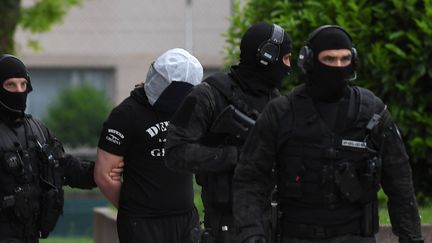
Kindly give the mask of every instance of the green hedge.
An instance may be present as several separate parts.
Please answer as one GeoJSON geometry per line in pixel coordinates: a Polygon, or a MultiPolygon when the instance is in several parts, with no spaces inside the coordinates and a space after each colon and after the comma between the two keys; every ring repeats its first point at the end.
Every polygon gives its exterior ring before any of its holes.
{"type": "Polygon", "coordinates": [[[105,120],[111,108],[111,105],[103,92],[98,90],[92,86],[86,85],[81,85],[63,91],[58,97],[57,101],[55,102],[49,107],[47,116],[43,119],[45,123],[63,143],[73,147],[82,146],[96,146],[104,120],[105,120]]]}
{"type": "MultiPolygon", "coordinates": [[[[420,192],[419,196],[432,193],[432,156],[428,156],[432,151],[432,18],[432,0],[403,0],[381,1],[351,0],[299,0],[295,1],[279,0],[250,0],[242,5],[236,1],[233,14],[230,20],[230,26],[226,34],[226,64],[229,65],[236,62],[238,58],[240,37],[250,24],[260,21],[265,21],[277,23],[284,27],[289,33],[293,39],[293,53],[292,63],[295,68],[298,51],[311,31],[322,24],[337,24],[346,29],[351,35],[359,54],[358,80],[354,84],[369,88],[379,96],[388,106],[394,118],[401,129],[412,163],[416,188],[420,192]]],[[[289,90],[292,86],[301,82],[296,69],[284,86],[285,90],[289,90]]]]}

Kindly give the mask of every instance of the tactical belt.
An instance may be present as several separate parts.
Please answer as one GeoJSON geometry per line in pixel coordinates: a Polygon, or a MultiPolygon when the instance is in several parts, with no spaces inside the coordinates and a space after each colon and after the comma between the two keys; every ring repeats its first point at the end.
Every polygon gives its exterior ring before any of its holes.
{"type": "Polygon", "coordinates": [[[38,230],[36,229],[36,225],[31,225],[33,226],[29,231],[31,232],[26,232],[25,226],[21,224],[9,223],[0,222],[0,237],[10,237],[25,238],[29,237],[31,238],[33,237],[38,238],[38,230]]]}
{"type": "Polygon", "coordinates": [[[291,222],[283,222],[283,234],[287,236],[302,239],[323,239],[335,237],[349,234],[356,235],[360,235],[360,221],[355,220],[345,224],[333,225],[320,225],[302,224],[298,224],[291,222]]]}

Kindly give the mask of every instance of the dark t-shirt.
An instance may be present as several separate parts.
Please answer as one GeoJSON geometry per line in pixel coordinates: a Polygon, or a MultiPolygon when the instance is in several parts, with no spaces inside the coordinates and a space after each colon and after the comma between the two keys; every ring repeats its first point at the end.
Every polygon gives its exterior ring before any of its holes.
{"type": "Polygon", "coordinates": [[[182,213],[191,209],[193,205],[192,175],[188,173],[181,173],[170,170],[164,164],[164,147],[167,128],[170,116],[156,111],[149,105],[143,89],[139,88],[131,92],[131,96],[126,99],[118,106],[114,108],[103,127],[98,146],[107,152],[124,157],[125,164],[123,176],[123,182],[120,195],[119,208],[135,215],[143,217],[157,217],[182,213]]]}

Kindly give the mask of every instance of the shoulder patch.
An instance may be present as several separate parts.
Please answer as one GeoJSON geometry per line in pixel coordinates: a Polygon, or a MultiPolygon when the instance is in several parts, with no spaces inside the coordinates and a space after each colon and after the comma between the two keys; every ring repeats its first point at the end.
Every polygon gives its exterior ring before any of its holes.
{"type": "Polygon", "coordinates": [[[114,129],[107,129],[107,134],[105,138],[108,141],[119,146],[121,145],[124,138],[124,135],[120,132],[114,129]]]}

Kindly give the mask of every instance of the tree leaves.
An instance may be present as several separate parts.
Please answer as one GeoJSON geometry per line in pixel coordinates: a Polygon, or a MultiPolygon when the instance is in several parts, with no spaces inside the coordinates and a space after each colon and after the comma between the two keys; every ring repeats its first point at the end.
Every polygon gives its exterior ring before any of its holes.
{"type": "Polygon", "coordinates": [[[53,25],[61,22],[69,9],[74,6],[79,4],[82,0],[39,0],[37,3],[30,7],[21,9],[21,15],[20,23],[23,29],[29,30],[34,33],[46,32],[50,30],[53,25]]]}
{"type": "MultiPolygon", "coordinates": [[[[432,119],[432,0],[402,0],[380,1],[354,0],[331,0],[327,1],[311,0],[267,0],[265,4],[260,0],[248,0],[243,9],[237,6],[237,10],[231,19],[236,21],[231,23],[227,36],[230,40],[228,49],[233,49],[248,25],[236,23],[252,23],[261,20],[277,23],[284,27],[293,39],[293,56],[291,62],[294,70],[288,81],[284,83],[284,87],[287,92],[295,85],[302,82],[302,78],[296,69],[296,55],[311,31],[323,24],[339,24],[350,33],[359,55],[358,79],[355,84],[363,86],[370,89],[384,100],[389,107],[404,136],[413,165],[415,175],[414,179],[417,187],[425,193],[432,194],[432,172],[428,157],[432,152],[432,127],[430,123],[432,119]]],[[[234,51],[227,53],[227,66],[238,61],[238,52],[234,51]]]]}
{"type": "Polygon", "coordinates": [[[110,103],[103,92],[99,91],[92,86],[86,85],[82,85],[63,91],[59,96],[57,101],[53,103],[48,109],[48,114],[44,121],[46,124],[63,143],[67,144],[73,147],[85,145],[92,146],[96,146],[99,135],[103,122],[106,118],[110,110],[110,103]]]}
{"type": "MultiPolygon", "coordinates": [[[[0,53],[15,53],[14,37],[15,31],[19,25],[25,30],[27,30],[33,33],[47,32],[51,29],[53,25],[61,23],[65,15],[72,7],[80,4],[83,0],[38,0],[33,5],[26,7],[21,7],[21,0],[2,0],[0,3],[0,53]]],[[[29,40],[29,46],[32,47],[38,48],[38,43],[34,40],[29,40]]]]}

